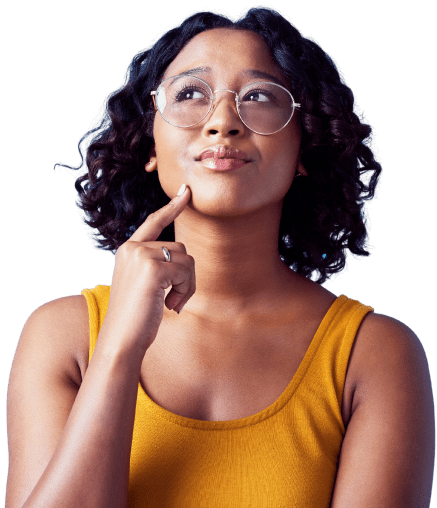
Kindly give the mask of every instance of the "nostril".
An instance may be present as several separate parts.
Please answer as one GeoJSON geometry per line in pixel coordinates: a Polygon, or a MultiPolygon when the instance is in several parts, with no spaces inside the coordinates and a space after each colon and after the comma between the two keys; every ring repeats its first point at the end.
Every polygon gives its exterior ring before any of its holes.
{"type": "MultiPolygon", "coordinates": [[[[241,132],[237,129],[233,129],[228,132],[229,135],[237,135],[241,132]]],[[[209,129],[209,131],[208,131],[210,135],[215,135],[219,133],[219,131],[215,129],[209,129]]]]}

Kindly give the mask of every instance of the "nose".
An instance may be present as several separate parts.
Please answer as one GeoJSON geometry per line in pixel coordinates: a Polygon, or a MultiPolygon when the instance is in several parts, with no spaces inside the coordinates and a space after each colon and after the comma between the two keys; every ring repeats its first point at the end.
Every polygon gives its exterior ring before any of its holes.
{"type": "Polygon", "coordinates": [[[214,96],[213,109],[209,114],[203,128],[206,135],[209,136],[221,135],[223,137],[236,136],[244,134],[245,126],[242,122],[238,112],[235,98],[238,97],[236,93],[230,90],[223,89],[214,91],[214,96]]]}

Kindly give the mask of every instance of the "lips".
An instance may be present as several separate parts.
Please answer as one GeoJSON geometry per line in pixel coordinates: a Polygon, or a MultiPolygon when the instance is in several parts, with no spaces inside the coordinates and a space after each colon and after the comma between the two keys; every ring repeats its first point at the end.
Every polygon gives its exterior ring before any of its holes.
{"type": "Polygon", "coordinates": [[[246,162],[250,162],[251,160],[246,153],[235,148],[230,146],[224,145],[219,145],[217,146],[208,148],[199,155],[198,160],[213,159],[216,161],[219,159],[237,159],[246,162]]]}
{"type": "Polygon", "coordinates": [[[242,167],[251,160],[246,153],[228,145],[217,145],[217,146],[209,148],[200,153],[200,154],[196,160],[201,161],[203,166],[209,169],[223,171],[230,171],[242,167]]]}

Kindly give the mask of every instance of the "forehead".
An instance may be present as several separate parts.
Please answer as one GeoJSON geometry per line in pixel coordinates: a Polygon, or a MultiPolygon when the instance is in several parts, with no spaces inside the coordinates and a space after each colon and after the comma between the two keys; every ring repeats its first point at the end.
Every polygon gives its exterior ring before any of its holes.
{"type": "Polygon", "coordinates": [[[206,31],[194,36],[181,51],[165,71],[164,79],[192,69],[208,67],[216,79],[225,79],[253,71],[263,72],[276,77],[278,82],[285,85],[286,80],[275,64],[270,54],[269,48],[264,40],[252,31],[220,28],[206,31]]]}

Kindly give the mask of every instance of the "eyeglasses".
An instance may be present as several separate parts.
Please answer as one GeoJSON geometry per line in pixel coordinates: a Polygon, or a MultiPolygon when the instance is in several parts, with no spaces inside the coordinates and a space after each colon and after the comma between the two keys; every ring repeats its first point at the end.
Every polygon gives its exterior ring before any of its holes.
{"type": "Polygon", "coordinates": [[[238,93],[232,90],[222,89],[213,91],[205,81],[197,77],[183,74],[168,78],[161,83],[156,90],[151,92],[155,106],[165,121],[176,127],[187,128],[198,124],[208,115],[213,108],[213,103],[217,92],[229,92],[235,94],[236,107],[240,118],[244,125],[257,134],[266,135],[274,134],[284,128],[290,121],[296,108],[301,107],[294,100],[290,92],[282,86],[275,83],[262,81],[249,84],[238,93]]]}

